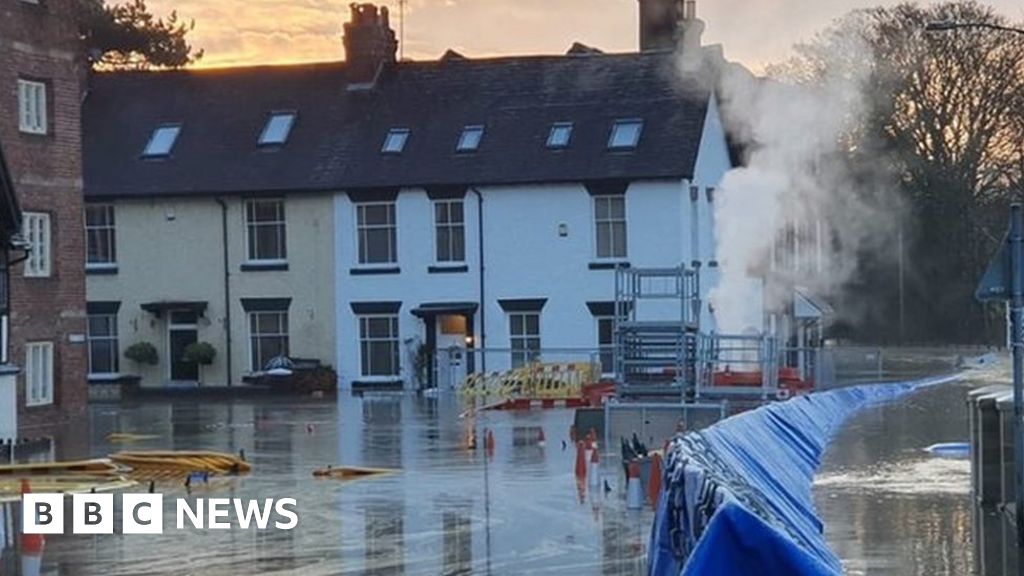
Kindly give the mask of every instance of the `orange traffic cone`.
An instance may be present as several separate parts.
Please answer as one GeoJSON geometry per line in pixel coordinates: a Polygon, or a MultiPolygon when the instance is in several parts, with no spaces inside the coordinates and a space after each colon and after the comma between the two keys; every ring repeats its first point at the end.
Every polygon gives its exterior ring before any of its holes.
{"type": "Polygon", "coordinates": [[[585,446],[584,442],[580,441],[577,444],[577,449],[575,469],[575,473],[578,480],[586,478],[587,474],[587,466],[585,454],[585,446]]]}
{"type": "Polygon", "coordinates": [[[655,452],[651,458],[650,469],[650,474],[648,490],[648,496],[651,503],[654,507],[658,507],[662,484],[662,458],[660,454],[655,452]]]}

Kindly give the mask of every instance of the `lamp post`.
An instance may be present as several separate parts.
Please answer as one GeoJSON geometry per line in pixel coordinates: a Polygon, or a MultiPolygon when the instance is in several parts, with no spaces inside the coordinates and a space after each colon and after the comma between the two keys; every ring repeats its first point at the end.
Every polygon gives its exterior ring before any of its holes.
{"type": "Polygon", "coordinates": [[[948,20],[934,21],[929,23],[925,26],[925,30],[931,32],[939,32],[950,31],[958,29],[985,29],[1019,34],[1024,35],[1024,29],[984,22],[960,22],[948,20]]]}
{"type": "MultiPolygon", "coordinates": [[[[1002,297],[1009,305],[1009,345],[1011,349],[1013,384],[1013,426],[1014,444],[1016,541],[1018,555],[1024,553],[1024,438],[1022,434],[1022,419],[1024,415],[1024,219],[1021,206],[1016,204],[1011,207],[1010,226],[1005,243],[993,262],[993,266],[1002,269],[1002,285],[1002,297]]],[[[945,20],[927,23],[925,30],[931,32],[943,32],[961,29],[980,29],[1024,35],[1024,29],[985,22],[962,22],[945,20]]],[[[991,298],[981,294],[989,275],[988,271],[979,290],[979,299],[986,300],[991,298]]],[[[1018,574],[1024,576],[1024,562],[1019,563],[1018,574]]]]}

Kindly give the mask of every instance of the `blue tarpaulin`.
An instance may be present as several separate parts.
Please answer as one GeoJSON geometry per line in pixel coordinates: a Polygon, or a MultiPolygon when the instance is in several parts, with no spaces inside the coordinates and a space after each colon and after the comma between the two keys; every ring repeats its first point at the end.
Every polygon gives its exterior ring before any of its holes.
{"type": "Polygon", "coordinates": [[[857,386],[802,396],[737,415],[702,431],[689,433],[674,440],[668,453],[662,492],[652,532],[648,573],[652,576],[731,575],[790,576],[842,574],[841,563],[824,540],[823,526],[814,509],[810,486],[826,445],[849,415],[869,405],[890,401],[918,389],[957,379],[955,375],[909,382],[857,386]]]}

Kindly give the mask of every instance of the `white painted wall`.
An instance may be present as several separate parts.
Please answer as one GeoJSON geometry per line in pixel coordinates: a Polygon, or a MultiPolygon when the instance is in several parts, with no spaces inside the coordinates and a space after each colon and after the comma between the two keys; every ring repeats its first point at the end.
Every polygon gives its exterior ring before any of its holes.
{"type": "MultiPolygon", "coordinates": [[[[158,318],[140,308],[143,303],[159,301],[205,301],[209,305],[198,326],[199,340],[212,343],[218,352],[213,364],[202,368],[203,385],[225,385],[227,376],[221,209],[213,197],[195,198],[160,198],[114,201],[118,274],[87,276],[87,301],[121,301],[118,317],[118,338],[121,374],[140,374],[144,386],[162,386],[168,379],[167,344],[167,317],[158,318]],[[156,366],[138,366],[123,356],[124,349],[138,341],[147,341],[157,346],[161,362],[156,366]]],[[[285,200],[288,271],[241,271],[246,254],[244,199],[237,197],[226,197],[231,293],[232,381],[237,384],[250,369],[247,316],[241,305],[241,298],[292,297],[289,313],[290,354],[334,364],[334,241],[332,198],[330,194],[290,195],[285,200]]]]}
{"type": "MultiPolygon", "coordinates": [[[[479,310],[475,317],[477,338],[483,333],[487,350],[510,347],[508,320],[498,300],[547,298],[541,317],[541,348],[597,348],[597,325],[585,302],[614,300],[614,270],[591,270],[588,265],[596,260],[592,197],[581,183],[482,187],[484,232],[486,325],[481,331],[479,310]],[[569,232],[564,238],[558,234],[562,224],[569,232]]],[[[337,306],[337,351],[342,386],[373,380],[361,377],[358,320],[350,307],[351,302],[402,301],[399,317],[400,339],[425,341],[424,324],[409,311],[426,302],[479,302],[477,197],[471,189],[465,198],[467,272],[458,274],[427,274],[427,267],[434,263],[434,225],[431,201],[422,189],[403,189],[396,200],[399,275],[352,275],[350,269],[358,267],[355,206],[345,193],[335,195],[336,236],[338,260],[336,268],[337,306]]],[[[673,267],[683,263],[690,265],[694,255],[689,181],[635,181],[626,191],[627,259],[632,267],[673,267]]],[[[702,265],[703,323],[714,326],[706,304],[707,293],[718,277],[710,263],[714,258],[712,210],[704,189],[717,185],[731,164],[716,104],[711,102],[693,182],[702,190],[697,201],[699,258],[702,265]]],[[[498,369],[507,355],[488,357],[488,370],[498,369]]],[[[403,374],[408,382],[411,368],[403,350],[403,374]]]]}

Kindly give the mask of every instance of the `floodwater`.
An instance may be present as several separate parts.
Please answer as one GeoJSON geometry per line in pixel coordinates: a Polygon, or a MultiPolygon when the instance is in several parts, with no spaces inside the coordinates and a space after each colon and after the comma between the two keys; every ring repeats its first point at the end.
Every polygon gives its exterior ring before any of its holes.
{"type": "MultiPolygon", "coordinates": [[[[642,574],[653,511],[626,511],[620,469],[608,461],[603,468],[611,491],[584,483],[582,494],[575,478],[575,449],[562,447],[574,415],[569,410],[540,410],[528,413],[485,413],[472,422],[459,418],[460,405],[454,397],[426,398],[413,395],[385,395],[361,397],[342,396],[339,401],[300,401],[271,398],[224,401],[186,399],[91,407],[89,454],[99,457],[120,449],[206,449],[245,453],[255,469],[251,475],[196,486],[189,497],[296,498],[299,523],[295,530],[176,530],[172,498],[188,496],[181,482],[156,486],[165,496],[164,535],[48,536],[41,571],[43,575],[90,576],[189,574],[357,575],[566,574],[616,576],[642,574]],[[312,477],[312,470],[329,465],[357,465],[397,469],[397,474],[345,483],[312,477]],[[112,432],[158,435],[155,439],[130,445],[110,445],[104,438],[112,432]],[[476,428],[479,449],[467,450],[465,440],[471,428],[476,428]],[[494,455],[486,454],[484,428],[494,432],[494,455]],[[546,437],[546,447],[537,445],[541,429],[546,437]]],[[[0,564],[0,575],[19,574],[20,566],[9,548],[0,564]]]]}
{"type": "Polygon", "coordinates": [[[828,448],[814,485],[815,504],[824,523],[826,538],[843,563],[845,573],[855,576],[866,575],[935,576],[971,574],[973,569],[972,532],[973,507],[970,495],[970,461],[966,458],[941,458],[927,453],[924,449],[936,443],[968,441],[966,394],[973,387],[991,382],[961,381],[921,391],[900,401],[864,410],[851,418],[828,448]]]}
{"type": "MultiPolygon", "coordinates": [[[[572,411],[493,412],[462,420],[457,398],[392,395],[357,397],[342,395],[338,402],[268,398],[233,400],[178,399],[91,406],[87,443],[79,439],[79,453],[61,453],[61,457],[104,455],[122,449],[206,449],[245,453],[255,468],[251,475],[197,485],[189,496],[180,482],[156,486],[165,496],[164,535],[48,536],[41,571],[43,575],[92,576],[201,574],[205,576],[247,574],[298,575],[498,575],[521,574],[626,575],[643,574],[653,512],[625,510],[622,472],[617,460],[603,461],[602,475],[611,491],[585,483],[582,494],[574,476],[575,451],[561,447],[572,420],[572,411]],[[173,497],[296,498],[300,524],[295,530],[175,530],[173,497]],[[345,483],[312,478],[312,470],[329,465],[358,465],[396,469],[393,475],[345,483]],[[125,446],[108,444],[105,437],[112,432],[156,435],[153,439],[125,446]],[[494,431],[494,455],[485,450],[485,430],[494,431]],[[478,435],[478,449],[465,448],[471,429],[478,435]],[[543,429],[547,446],[537,445],[543,429]]],[[[813,491],[828,539],[850,575],[959,575],[972,573],[969,461],[936,458],[923,451],[929,444],[966,441],[965,393],[979,382],[959,382],[920,392],[898,403],[872,408],[854,416],[829,448],[813,491]]],[[[21,575],[17,553],[12,548],[12,509],[8,507],[6,547],[0,559],[0,575],[21,575]]]]}

